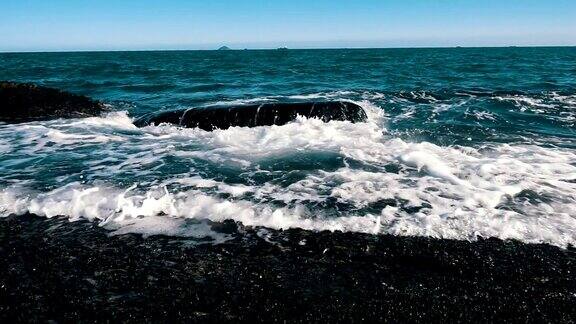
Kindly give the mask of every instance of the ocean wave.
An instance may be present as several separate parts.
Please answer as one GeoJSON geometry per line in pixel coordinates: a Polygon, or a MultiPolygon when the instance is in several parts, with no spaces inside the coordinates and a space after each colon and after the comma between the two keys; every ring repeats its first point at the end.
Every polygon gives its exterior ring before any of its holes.
{"type": "Polygon", "coordinates": [[[576,244],[576,175],[576,154],[567,149],[524,144],[487,143],[477,146],[442,146],[427,142],[410,141],[391,136],[387,130],[389,119],[382,109],[368,101],[359,101],[369,116],[368,123],[332,122],[301,118],[287,125],[250,128],[235,127],[211,132],[165,125],[135,128],[126,113],[115,113],[103,118],[64,120],[18,125],[17,137],[14,126],[0,126],[0,136],[12,139],[5,148],[14,163],[29,156],[41,156],[46,163],[15,167],[9,163],[3,164],[3,173],[30,180],[5,186],[0,195],[0,211],[1,215],[32,213],[46,216],[65,215],[73,219],[99,220],[103,226],[120,233],[130,232],[187,236],[206,235],[206,230],[190,226],[186,220],[222,221],[230,218],[250,226],[387,233],[398,235],[418,235],[469,240],[482,236],[567,246],[576,244]],[[42,189],[46,171],[57,177],[42,189]],[[71,161],[63,166],[56,161],[71,161]]]}

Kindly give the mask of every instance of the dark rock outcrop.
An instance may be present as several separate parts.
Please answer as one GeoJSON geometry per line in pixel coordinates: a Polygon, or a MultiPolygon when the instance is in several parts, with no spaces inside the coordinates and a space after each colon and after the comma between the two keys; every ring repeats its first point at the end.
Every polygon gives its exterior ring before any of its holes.
{"type": "Polygon", "coordinates": [[[340,101],[324,102],[282,103],[269,103],[253,105],[227,106],[212,106],[182,110],[169,111],[158,113],[149,114],[136,120],[135,125],[139,127],[168,123],[190,128],[199,128],[209,131],[216,129],[225,129],[236,126],[247,127],[278,125],[283,125],[295,120],[299,116],[310,118],[318,118],[325,122],[336,120],[340,121],[363,122],[367,119],[365,111],[358,105],[351,102],[340,101]]]}
{"type": "MultiPolygon", "coordinates": [[[[295,120],[299,116],[310,118],[318,118],[325,122],[335,120],[339,121],[364,122],[367,118],[365,111],[355,103],[343,101],[329,101],[327,102],[271,103],[252,105],[226,106],[212,106],[161,112],[148,114],[137,119],[134,124],[139,127],[168,123],[190,128],[199,128],[209,131],[237,126],[244,127],[283,125],[295,120]]],[[[96,116],[102,113],[106,108],[104,104],[85,96],[70,93],[60,90],[28,83],[20,83],[5,81],[0,81],[0,122],[15,123],[62,118],[76,118],[96,116]]]]}
{"type": "Polygon", "coordinates": [[[4,81],[0,81],[0,122],[14,123],[61,118],[74,118],[94,116],[99,115],[105,108],[103,103],[93,100],[85,96],[73,94],[56,89],[37,85],[29,83],[19,83],[4,81]]]}

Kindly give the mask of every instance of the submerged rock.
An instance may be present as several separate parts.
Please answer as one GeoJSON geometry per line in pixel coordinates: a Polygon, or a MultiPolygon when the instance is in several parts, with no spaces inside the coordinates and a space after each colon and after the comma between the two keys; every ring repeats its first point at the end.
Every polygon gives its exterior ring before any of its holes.
{"type": "Polygon", "coordinates": [[[56,89],[37,85],[29,83],[20,83],[4,81],[0,81],[0,122],[14,123],[61,118],[74,118],[94,116],[99,115],[105,108],[104,104],[84,96],[70,93],[56,89]]]}
{"type": "Polygon", "coordinates": [[[366,122],[367,118],[365,111],[355,103],[343,101],[331,101],[326,102],[280,103],[270,103],[251,105],[227,106],[213,106],[149,114],[136,120],[135,125],[139,127],[168,123],[190,128],[199,128],[209,131],[216,129],[225,129],[236,126],[243,127],[249,127],[279,125],[283,125],[295,120],[299,116],[310,118],[318,118],[325,122],[334,121],[366,122]]]}

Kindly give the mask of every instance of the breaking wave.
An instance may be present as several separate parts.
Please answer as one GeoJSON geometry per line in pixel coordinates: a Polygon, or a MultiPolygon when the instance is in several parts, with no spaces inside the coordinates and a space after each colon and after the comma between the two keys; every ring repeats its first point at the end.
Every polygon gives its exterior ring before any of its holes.
{"type": "MultiPolygon", "coordinates": [[[[291,99],[342,98],[352,97],[368,111],[369,122],[356,124],[338,121],[324,123],[319,120],[301,118],[287,125],[207,131],[164,125],[136,129],[127,113],[117,112],[104,117],[0,126],[0,151],[3,155],[0,167],[0,215],[32,213],[49,217],[64,215],[70,218],[94,220],[119,234],[128,232],[200,237],[212,234],[203,221],[237,220],[247,225],[282,229],[294,227],[313,230],[335,230],[473,240],[480,236],[552,244],[563,247],[576,244],[576,154],[568,147],[539,145],[537,141],[453,143],[448,146],[439,141],[419,139],[402,132],[403,120],[413,120],[425,110],[430,118],[453,111],[462,100],[478,100],[479,94],[467,93],[447,98],[420,92],[403,94],[339,92],[298,95],[291,99]],[[385,104],[409,101],[401,113],[390,113],[385,104]],[[434,109],[416,109],[414,104],[432,104],[434,109]]],[[[493,94],[489,100],[510,103],[510,107],[547,113],[552,109],[573,113],[574,97],[548,93],[549,100],[527,99],[518,94],[493,94]]],[[[472,111],[463,117],[494,124],[507,111],[472,111]]],[[[276,98],[250,99],[254,103],[276,98]]]]}

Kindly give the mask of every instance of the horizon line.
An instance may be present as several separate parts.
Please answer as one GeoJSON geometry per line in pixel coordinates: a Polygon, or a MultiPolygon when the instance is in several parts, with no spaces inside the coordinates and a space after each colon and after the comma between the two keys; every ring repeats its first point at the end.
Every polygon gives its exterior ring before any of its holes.
{"type": "Polygon", "coordinates": [[[491,45],[473,46],[469,45],[437,46],[393,46],[389,47],[381,46],[362,46],[358,47],[354,46],[346,47],[293,47],[291,48],[283,46],[279,47],[259,47],[233,48],[227,45],[223,45],[213,48],[192,48],[188,49],[184,48],[153,48],[131,49],[78,49],[46,50],[0,50],[0,54],[15,54],[38,53],[92,53],[115,52],[149,52],[188,51],[265,51],[270,50],[274,51],[279,50],[353,50],[380,49],[438,49],[475,48],[552,48],[565,47],[567,48],[576,47],[576,44],[570,45],[536,45],[491,45]],[[227,49],[222,50],[221,47],[227,47],[227,49]]]}

